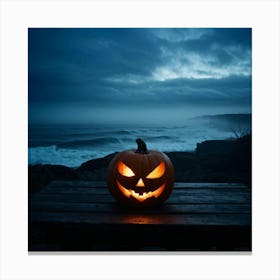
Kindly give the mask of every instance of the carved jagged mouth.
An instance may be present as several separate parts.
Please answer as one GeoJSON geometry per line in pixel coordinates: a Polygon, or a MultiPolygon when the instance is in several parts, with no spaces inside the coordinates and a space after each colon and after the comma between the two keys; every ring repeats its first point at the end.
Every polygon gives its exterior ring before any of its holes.
{"type": "Polygon", "coordinates": [[[127,189],[124,187],[117,181],[117,184],[120,190],[126,197],[130,197],[131,196],[138,200],[140,202],[142,202],[148,198],[154,197],[156,198],[161,195],[165,188],[166,183],[162,184],[159,188],[154,191],[151,191],[139,193],[135,192],[135,190],[127,189]]]}

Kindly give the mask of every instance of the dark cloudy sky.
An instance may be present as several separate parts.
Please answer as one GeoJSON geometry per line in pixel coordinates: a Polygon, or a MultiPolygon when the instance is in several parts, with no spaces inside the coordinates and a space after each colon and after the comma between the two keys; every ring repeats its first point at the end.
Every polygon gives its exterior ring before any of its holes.
{"type": "Polygon", "coordinates": [[[231,113],[250,113],[252,92],[251,77],[251,29],[242,28],[234,29],[191,29],[187,28],[175,29],[135,29],[131,28],[117,29],[82,29],[30,28],[28,35],[28,84],[29,123],[56,123],[141,124],[157,124],[161,125],[182,124],[187,118],[201,115],[231,113]]]}

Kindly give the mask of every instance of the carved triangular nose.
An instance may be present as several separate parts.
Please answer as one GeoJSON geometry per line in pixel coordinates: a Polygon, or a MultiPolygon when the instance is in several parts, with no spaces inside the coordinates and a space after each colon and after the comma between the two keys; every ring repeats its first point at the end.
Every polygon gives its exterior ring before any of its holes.
{"type": "Polygon", "coordinates": [[[143,181],[142,178],[140,178],[136,185],[138,187],[144,187],[145,186],[143,181]]]}

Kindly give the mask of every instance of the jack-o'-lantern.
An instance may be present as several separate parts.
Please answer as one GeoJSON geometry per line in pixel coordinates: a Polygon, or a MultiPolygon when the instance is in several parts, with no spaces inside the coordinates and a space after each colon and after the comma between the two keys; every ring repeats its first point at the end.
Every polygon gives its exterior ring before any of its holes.
{"type": "Polygon", "coordinates": [[[138,145],[138,150],[126,150],[117,154],[112,160],[108,169],[108,187],[111,193],[119,202],[130,206],[143,207],[159,205],[167,199],[171,193],[174,181],[174,168],[168,156],[164,153],[152,150],[148,150],[145,143],[142,139],[138,138],[136,141],[138,145]]]}

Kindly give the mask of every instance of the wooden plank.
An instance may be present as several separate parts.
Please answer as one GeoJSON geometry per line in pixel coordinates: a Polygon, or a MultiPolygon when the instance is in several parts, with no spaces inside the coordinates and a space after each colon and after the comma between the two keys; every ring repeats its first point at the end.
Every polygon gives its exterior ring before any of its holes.
{"type": "Polygon", "coordinates": [[[43,189],[42,189],[40,193],[45,194],[88,194],[106,194],[110,195],[109,189],[105,187],[99,188],[78,187],[69,187],[63,186],[65,187],[54,187],[56,188],[51,187],[47,187],[43,189]]]}
{"type": "MultiPolygon", "coordinates": [[[[77,187],[69,187],[63,186],[65,187],[47,187],[41,190],[41,193],[46,194],[82,194],[86,193],[91,194],[110,194],[109,190],[105,187],[99,188],[77,187]]],[[[217,192],[222,191],[229,193],[230,192],[237,192],[241,191],[242,192],[249,193],[249,190],[244,188],[193,188],[175,188],[171,191],[176,195],[178,195],[187,192],[196,191],[194,192],[204,191],[208,192],[213,190],[213,191],[217,190],[217,192]]]]}
{"type": "Polygon", "coordinates": [[[203,188],[241,188],[248,189],[248,187],[241,183],[203,183],[181,182],[175,182],[174,187],[175,188],[196,188],[194,189],[203,188]]]}
{"type": "Polygon", "coordinates": [[[154,209],[128,209],[119,205],[110,194],[105,182],[87,181],[53,181],[39,192],[29,197],[29,250],[53,250],[54,246],[60,250],[78,251],[89,250],[128,250],[153,250],[157,248],[165,248],[165,250],[213,250],[237,250],[242,247],[249,251],[251,247],[251,190],[241,184],[213,183],[176,183],[170,198],[161,206],[154,209]],[[136,241],[137,246],[133,247],[133,240],[143,240],[142,244],[136,241]],[[161,239],[156,236],[153,240],[154,232],[158,232],[161,239]],[[175,242],[170,242],[170,236],[173,236],[175,242]],[[121,242],[119,236],[124,237],[121,242]]]}
{"type": "MultiPolygon", "coordinates": [[[[116,203],[102,203],[104,204],[96,203],[70,203],[47,201],[33,201],[29,206],[31,211],[63,212],[85,212],[92,213],[90,212],[99,213],[120,213],[129,212],[138,214],[146,210],[128,209],[120,206],[116,203]]],[[[189,213],[187,214],[196,213],[224,213],[222,214],[231,213],[251,213],[251,204],[165,204],[160,207],[153,209],[148,209],[149,213],[166,214],[176,214],[189,213]]]]}
{"type": "Polygon", "coordinates": [[[245,226],[251,224],[251,214],[190,214],[174,215],[170,214],[162,215],[151,214],[143,215],[120,213],[116,215],[101,214],[99,213],[95,215],[91,213],[85,213],[65,212],[61,213],[53,212],[33,212],[29,214],[29,223],[40,223],[44,222],[51,223],[71,223],[76,224],[109,225],[123,225],[136,224],[157,225],[172,226],[176,225],[195,226],[208,226],[213,225],[234,226],[245,226]]]}
{"type": "MultiPolygon", "coordinates": [[[[167,201],[169,203],[226,203],[249,203],[251,198],[250,192],[238,190],[234,191],[225,190],[221,189],[220,190],[214,189],[205,190],[201,189],[197,190],[189,189],[182,193],[177,194],[174,190],[170,197],[167,201]]],[[[66,194],[64,193],[60,194],[39,193],[35,195],[31,198],[31,201],[38,200],[44,201],[71,202],[75,202],[92,203],[96,202],[101,203],[109,203],[115,201],[113,197],[109,194],[81,193],[78,192],[66,194]]]]}
{"type": "MultiPolygon", "coordinates": [[[[49,183],[47,187],[53,188],[60,187],[65,187],[69,188],[72,187],[77,188],[77,187],[81,188],[85,187],[86,188],[107,188],[107,183],[104,181],[80,181],[76,180],[78,181],[53,181],[49,183]]],[[[248,187],[241,183],[199,183],[179,182],[175,182],[174,184],[174,188],[243,188],[247,189],[248,187]]]]}

